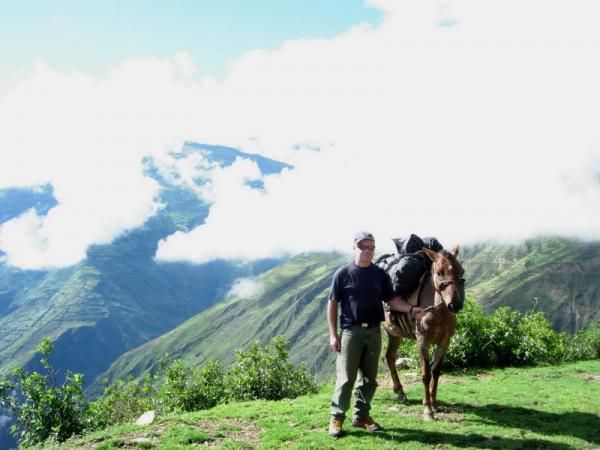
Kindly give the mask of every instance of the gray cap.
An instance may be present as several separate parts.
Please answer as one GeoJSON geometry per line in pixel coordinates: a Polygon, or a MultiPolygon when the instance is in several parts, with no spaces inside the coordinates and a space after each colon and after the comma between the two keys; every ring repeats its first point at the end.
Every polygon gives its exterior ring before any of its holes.
{"type": "Polygon", "coordinates": [[[363,231],[361,231],[356,234],[354,238],[354,244],[356,245],[362,241],[365,240],[375,240],[374,236],[369,232],[363,231]]]}

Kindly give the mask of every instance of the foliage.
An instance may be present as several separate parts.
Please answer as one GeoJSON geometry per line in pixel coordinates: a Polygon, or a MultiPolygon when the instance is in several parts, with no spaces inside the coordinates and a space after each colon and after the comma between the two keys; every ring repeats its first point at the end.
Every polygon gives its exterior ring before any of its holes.
{"type": "Polygon", "coordinates": [[[467,298],[463,307],[458,317],[456,330],[445,358],[445,362],[448,366],[455,367],[460,367],[487,366],[493,357],[489,347],[491,340],[488,334],[490,327],[490,317],[485,315],[482,306],[468,298],[467,298]]]}
{"type": "MultiPolygon", "coordinates": [[[[561,362],[596,358],[600,356],[600,324],[572,336],[554,331],[545,316],[540,311],[519,312],[507,307],[498,308],[491,316],[484,313],[482,306],[468,298],[464,307],[458,316],[457,328],[445,358],[446,367],[460,368],[479,367],[501,367],[540,364],[553,364],[561,362]]],[[[404,353],[418,359],[413,342],[408,349],[408,342],[403,342],[404,353]]]]}
{"type": "MultiPolygon", "coordinates": [[[[139,380],[129,378],[106,389],[102,398],[88,404],[82,396],[82,374],[67,373],[63,386],[56,386],[56,372],[47,359],[53,347],[48,339],[43,340],[39,350],[43,357],[41,362],[48,374],[28,373],[22,369],[15,370],[11,378],[0,379],[0,406],[10,410],[18,421],[14,431],[19,434],[20,444],[26,446],[38,443],[61,442],[73,435],[87,431],[100,430],[112,425],[132,421],[145,411],[154,410],[160,415],[171,412],[188,412],[211,408],[220,403],[248,400],[294,398],[317,391],[316,382],[304,366],[294,367],[289,360],[288,344],[284,337],[275,337],[265,348],[256,342],[246,350],[237,350],[234,364],[225,369],[216,361],[209,361],[201,368],[187,368],[183,360],[161,360],[158,371],[139,380]]],[[[458,318],[457,329],[446,358],[446,365],[453,367],[497,367],[554,363],[573,359],[591,359],[600,357],[600,324],[589,328],[572,337],[554,331],[541,312],[520,313],[508,308],[500,308],[491,315],[485,315],[480,305],[469,299],[458,318]]],[[[416,356],[413,342],[404,339],[404,345],[411,345],[412,356],[416,356]]],[[[193,441],[202,442],[205,438],[194,437],[193,441]]]]}
{"type": "Polygon", "coordinates": [[[568,342],[565,360],[570,361],[586,360],[589,359],[600,358],[600,324],[595,324],[575,334],[568,342]]]}
{"type": "Polygon", "coordinates": [[[64,383],[60,386],[56,382],[57,372],[48,360],[53,348],[49,338],[45,338],[38,349],[42,356],[40,363],[47,373],[27,372],[21,368],[15,369],[10,377],[5,377],[0,380],[0,406],[11,412],[16,419],[16,424],[12,426],[11,432],[20,439],[20,443],[26,446],[42,442],[51,437],[60,442],[64,441],[70,437],[79,434],[84,430],[87,406],[83,396],[83,375],[67,372],[64,383]]]}
{"type": "MultiPolygon", "coordinates": [[[[418,376],[406,383],[406,392],[410,400],[407,404],[400,404],[392,389],[381,386],[375,393],[372,413],[375,419],[385,427],[385,433],[368,433],[352,428],[348,420],[344,425],[345,436],[335,441],[327,434],[327,415],[333,385],[327,383],[317,394],[284,401],[264,401],[222,404],[211,410],[158,417],[153,424],[143,427],[120,425],[68,441],[59,449],[64,450],[87,449],[127,449],[140,448],[144,438],[148,447],[158,449],[214,448],[231,449],[257,448],[266,449],[318,449],[341,448],[345,450],[420,449],[537,449],[568,450],[600,448],[600,403],[593,400],[600,398],[600,383],[594,380],[600,375],[600,360],[546,367],[476,370],[458,374],[443,374],[444,383],[439,389],[438,397],[441,408],[436,421],[424,421],[422,402],[423,388],[418,376]]],[[[54,449],[45,445],[38,450],[54,449]]]]}
{"type": "Polygon", "coordinates": [[[457,322],[457,330],[449,349],[446,361],[448,365],[455,367],[504,367],[514,365],[556,363],[565,360],[567,348],[567,339],[565,334],[555,332],[543,314],[539,311],[519,312],[507,307],[498,308],[492,315],[486,316],[483,312],[482,307],[469,299],[457,322]]]}
{"type": "Polygon", "coordinates": [[[294,398],[300,395],[316,392],[317,388],[315,381],[303,365],[297,368],[290,363],[287,348],[287,342],[284,337],[279,336],[272,339],[269,347],[261,347],[257,341],[245,351],[237,350],[235,363],[230,366],[225,376],[225,391],[228,398],[232,400],[254,400],[258,399],[275,400],[286,398],[294,398]]]}
{"type": "Polygon", "coordinates": [[[146,375],[140,383],[130,376],[127,380],[120,380],[105,390],[104,395],[95,401],[90,403],[88,412],[90,427],[92,429],[102,429],[107,426],[132,420],[136,418],[146,411],[153,409],[153,397],[154,389],[151,375],[146,375]]]}
{"type": "Polygon", "coordinates": [[[213,408],[223,397],[224,390],[223,375],[223,369],[219,361],[208,361],[202,368],[186,368],[182,360],[176,360],[167,368],[164,381],[158,392],[158,396],[165,412],[176,411],[189,411],[213,408]]]}
{"type": "Polygon", "coordinates": [[[270,347],[266,348],[255,343],[247,351],[237,350],[236,361],[226,371],[218,361],[208,361],[200,368],[190,368],[185,366],[184,361],[179,359],[171,361],[166,357],[161,360],[157,374],[147,375],[141,380],[137,381],[130,377],[127,381],[119,381],[105,390],[104,395],[90,404],[89,413],[90,429],[101,429],[110,425],[133,420],[147,410],[154,410],[161,414],[172,412],[184,412],[212,408],[220,402],[232,400],[295,398],[300,395],[316,391],[316,383],[303,366],[296,368],[290,363],[287,348],[287,341],[280,336],[272,340],[270,347]]]}

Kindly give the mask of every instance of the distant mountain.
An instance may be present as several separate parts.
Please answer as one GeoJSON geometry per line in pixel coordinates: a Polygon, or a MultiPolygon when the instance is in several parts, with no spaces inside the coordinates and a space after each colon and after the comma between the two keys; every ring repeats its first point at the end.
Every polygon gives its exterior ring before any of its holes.
{"type": "Polygon", "coordinates": [[[217,359],[226,362],[232,361],[236,349],[245,347],[257,340],[266,343],[275,335],[286,335],[292,347],[291,360],[297,362],[307,362],[311,369],[318,372],[323,364],[330,362],[331,356],[328,347],[328,334],[325,319],[325,307],[332,274],[348,257],[332,254],[308,254],[297,256],[265,273],[258,279],[263,290],[248,298],[232,297],[218,303],[213,307],[192,318],[173,330],[125,354],[116,361],[108,372],[98,379],[92,390],[97,393],[105,386],[129,374],[140,374],[153,369],[165,353],[174,358],[182,358],[193,364],[200,364],[210,359],[217,359]]]}
{"type": "MultiPolygon", "coordinates": [[[[188,231],[205,220],[209,206],[192,191],[170,183],[163,177],[150,157],[144,161],[147,174],[155,178],[161,185],[160,200],[165,207],[141,227],[126,233],[107,245],[92,246],[88,251],[86,259],[74,266],[60,270],[34,271],[19,270],[4,263],[0,265],[0,372],[6,372],[10,367],[21,366],[36,369],[38,362],[31,357],[42,338],[50,335],[55,341],[54,361],[58,366],[85,373],[88,382],[105,370],[122,353],[166,332],[223,297],[236,278],[257,275],[280,261],[270,259],[246,264],[220,261],[199,265],[183,263],[159,263],[153,260],[158,241],[179,230],[188,231]]],[[[5,189],[0,192],[0,219],[6,221],[33,207],[42,215],[56,204],[50,185],[35,189],[5,189]]],[[[277,173],[290,165],[230,148],[187,142],[180,152],[171,153],[174,158],[183,158],[193,153],[200,153],[213,164],[228,166],[238,157],[255,161],[264,174],[277,173]]]]}
{"type": "MultiPolygon", "coordinates": [[[[328,331],[325,317],[327,293],[333,272],[350,257],[333,254],[309,254],[298,256],[270,270],[259,278],[263,286],[263,292],[249,298],[231,297],[204,311],[173,330],[121,356],[92,388],[97,393],[106,385],[132,374],[136,376],[155,369],[160,358],[165,354],[186,360],[190,364],[200,364],[209,359],[217,359],[226,363],[233,361],[235,350],[257,340],[266,344],[274,335],[285,335],[290,342],[292,362],[304,362],[317,377],[331,376],[334,366],[334,356],[328,346],[328,331]]],[[[574,330],[593,322],[600,322],[600,242],[587,243],[564,239],[542,238],[528,241],[520,245],[505,245],[485,244],[463,248],[461,259],[466,270],[468,296],[482,303],[489,311],[506,304],[523,312],[535,308],[544,312],[558,330],[569,330],[568,326],[577,325],[574,330]]]]}
{"type": "Polygon", "coordinates": [[[505,305],[520,311],[527,311],[534,308],[543,312],[557,330],[573,333],[591,323],[600,322],[600,242],[590,242],[552,237],[546,237],[526,241],[518,245],[502,245],[487,243],[465,248],[462,253],[470,295],[483,305],[488,312],[505,305]]]}
{"type": "MultiPolygon", "coordinates": [[[[158,181],[161,187],[159,200],[165,207],[142,226],[119,237],[110,244],[90,247],[85,260],[74,266],[58,270],[20,270],[0,262],[0,373],[6,373],[13,367],[19,366],[39,370],[39,360],[33,354],[43,337],[51,336],[54,341],[53,363],[62,369],[59,376],[64,376],[66,369],[85,374],[86,383],[92,382],[97,375],[105,371],[122,353],[168,331],[223,298],[236,278],[258,275],[281,261],[268,259],[245,264],[221,261],[198,265],[183,263],[158,263],[153,259],[158,241],[178,231],[187,231],[204,222],[210,207],[192,191],[164,177],[151,157],[144,160],[145,173],[158,181]]],[[[51,185],[32,188],[12,188],[0,190],[0,224],[5,222],[32,208],[42,216],[57,204],[51,185]]],[[[246,153],[232,148],[187,142],[180,151],[171,153],[175,160],[199,153],[209,162],[223,167],[231,165],[237,157],[254,161],[264,175],[276,173],[292,166],[257,155],[246,153]]],[[[6,419],[0,410],[0,449],[14,445],[14,440],[8,436],[6,419]]],[[[201,185],[207,181],[198,177],[197,184],[201,185]]],[[[250,186],[261,190],[261,184],[250,186]]]]}

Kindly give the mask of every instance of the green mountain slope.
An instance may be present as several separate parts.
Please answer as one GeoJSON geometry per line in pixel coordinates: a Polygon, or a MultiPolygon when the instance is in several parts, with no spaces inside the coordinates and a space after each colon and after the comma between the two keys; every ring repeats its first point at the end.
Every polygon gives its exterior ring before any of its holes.
{"type": "MultiPolygon", "coordinates": [[[[291,345],[291,359],[296,362],[304,361],[315,372],[319,372],[324,364],[328,367],[332,357],[328,344],[328,332],[325,317],[325,307],[328,291],[333,273],[348,257],[331,254],[311,254],[297,256],[271,270],[260,277],[261,292],[249,298],[232,297],[199,314],[173,330],[123,355],[112,365],[110,370],[99,379],[101,385],[107,385],[128,374],[141,374],[156,367],[161,357],[166,353],[175,358],[182,358],[193,364],[201,364],[208,359],[216,359],[226,362],[232,361],[236,349],[245,347],[256,340],[266,343],[275,335],[286,335],[291,345]]],[[[97,391],[100,386],[96,385],[93,389],[97,391]]]]}
{"type": "MultiPolygon", "coordinates": [[[[191,364],[200,364],[209,359],[217,359],[226,363],[233,360],[235,349],[244,347],[256,340],[266,343],[274,335],[285,335],[290,342],[292,361],[305,363],[313,373],[320,377],[331,375],[333,368],[333,355],[328,347],[328,333],[325,316],[325,306],[329,284],[333,273],[338,266],[347,261],[350,257],[330,254],[309,254],[296,257],[270,270],[259,279],[264,285],[263,292],[251,298],[228,298],[189,320],[177,328],[121,356],[93,388],[97,394],[99,387],[132,374],[136,376],[153,369],[164,354],[187,360],[191,364]]],[[[528,241],[517,246],[485,244],[463,249],[462,260],[466,270],[467,295],[482,303],[490,310],[505,305],[524,311],[535,307],[544,312],[558,330],[564,330],[564,324],[578,323],[576,329],[593,322],[600,322],[599,301],[600,243],[585,243],[571,240],[545,238],[528,241]]]]}
{"type": "MultiPolygon", "coordinates": [[[[271,259],[242,264],[234,262],[216,261],[199,265],[184,263],[158,263],[154,259],[158,242],[177,231],[188,231],[205,220],[210,207],[194,191],[164,178],[150,157],[144,161],[146,174],[157,180],[161,187],[158,200],[164,207],[142,226],[125,233],[109,244],[89,247],[86,259],[74,266],[58,270],[34,271],[20,270],[9,266],[0,259],[0,374],[17,365],[36,369],[38,362],[30,359],[43,337],[51,336],[55,343],[54,362],[57,366],[84,373],[89,383],[122,353],[170,330],[225,296],[236,278],[257,275],[280,261],[271,259]]],[[[38,192],[25,189],[11,189],[0,191],[0,220],[10,220],[33,206],[41,215],[56,204],[50,186],[38,192]]],[[[258,155],[246,154],[234,149],[187,142],[181,152],[172,154],[177,159],[199,152],[215,165],[228,166],[239,156],[256,162],[264,173],[274,173],[290,166],[258,155]]]]}
{"type": "Polygon", "coordinates": [[[256,267],[251,265],[237,266],[220,260],[199,266],[187,264],[159,264],[152,260],[154,249],[144,247],[143,243],[156,242],[168,226],[169,218],[159,217],[142,228],[119,239],[113,244],[92,249],[85,261],[71,268],[49,272],[35,283],[18,294],[11,304],[10,311],[0,319],[0,365],[4,372],[17,365],[36,368],[36,361],[30,361],[35,349],[43,337],[51,336],[55,341],[54,361],[58,366],[85,373],[88,381],[106,369],[122,353],[168,331],[190,317],[213,304],[216,299],[221,298],[236,278],[255,274],[256,267]]]}
{"type": "Polygon", "coordinates": [[[525,241],[519,245],[482,244],[464,249],[462,260],[467,273],[467,285],[469,294],[490,311],[500,306],[509,306],[517,310],[526,311],[535,308],[542,311],[558,331],[575,332],[591,323],[600,322],[600,242],[591,242],[547,237],[525,241]]]}

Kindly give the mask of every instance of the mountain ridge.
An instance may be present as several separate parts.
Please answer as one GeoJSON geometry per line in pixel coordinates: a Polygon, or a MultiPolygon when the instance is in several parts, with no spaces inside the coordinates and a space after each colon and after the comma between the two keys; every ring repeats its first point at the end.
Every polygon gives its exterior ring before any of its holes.
{"type": "MultiPolygon", "coordinates": [[[[331,376],[334,365],[334,356],[328,347],[328,331],[325,318],[327,291],[334,271],[352,257],[336,254],[303,254],[283,263],[259,277],[259,282],[266,278],[267,288],[258,297],[244,300],[233,297],[224,299],[215,306],[189,319],[181,326],[121,356],[106,373],[97,378],[99,382],[91,389],[98,394],[102,387],[131,374],[135,376],[155,369],[161,357],[167,354],[173,358],[180,358],[192,365],[200,365],[208,359],[217,359],[227,364],[233,360],[235,350],[257,340],[264,344],[275,335],[284,335],[289,340],[291,360],[296,363],[305,363],[312,372],[321,378],[331,376]],[[262,322],[253,327],[244,326],[241,322],[243,315],[255,316],[263,312],[262,322]],[[286,306],[285,298],[297,299],[286,306]],[[231,336],[234,342],[227,342],[226,336],[231,336]],[[298,269],[302,264],[306,265],[305,270],[298,269]]],[[[467,295],[479,302],[490,312],[500,306],[516,306],[508,302],[516,289],[502,291],[503,282],[513,282],[514,272],[522,265],[541,270],[549,265],[565,265],[564,254],[571,254],[575,260],[586,254],[600,252],[600,242],[587,243],[582,241],[545,237],[517,245],[485,244],[463,250],[461,260],[466,271],[467,295]],[[485,260],[489,267],[481,267],[485,260]],[[470,277],[471,267],[475,275],[470,277]]],[[[560,311],[565,298],[559,295],[555,298],[559,305],[534,303],[533,297],[521,296],[517,289],[516,307],[523,312],[536,308],[544,312],[558,330],[567,322],[556,310],[560,311]]],[[[586,298],[580,307],[590,307],[585,320],[578,323],[583,326],[600,321],[600,308],[597,304],[600,291],[587,289],[592,298],[586,298]]],[[[550,274],[544,283],[555,283],[544,287],[544,292],[561,292],[562,278],[550,274]]],[[[538,286],[538,277],[525,279],[519,286],[525,294],[538,286]]],[[[594,260],[595,268],[600,272],[600,260],[594,260]]]]}

